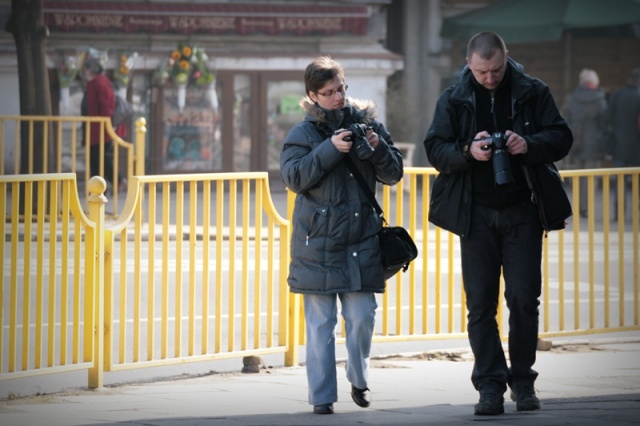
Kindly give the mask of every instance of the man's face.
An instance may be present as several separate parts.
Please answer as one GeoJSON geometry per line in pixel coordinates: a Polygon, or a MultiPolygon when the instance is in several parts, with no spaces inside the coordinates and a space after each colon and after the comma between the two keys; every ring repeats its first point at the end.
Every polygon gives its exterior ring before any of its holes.
{"type": "Polygon", "coordinates": [[[328,81],[321,89],[316,92],[310,92],[309,95],[312,101],[317,102],[320,107],[329,110],[333,110],[343,108],[345,104],[347,85],[338,76],[332,80],[328,81]]]}
{"type": "Polygon", "coordinates": [[[473,75],[477,82],[488,90],[492,91],[496,89],[503,79],[506,71],[507,53],[504,54],[499,51],[496,51],[492,58],[487,60],[480,57],[477,53],[473,53],[471,57],[467,57],[467,63],[473,75]]]}

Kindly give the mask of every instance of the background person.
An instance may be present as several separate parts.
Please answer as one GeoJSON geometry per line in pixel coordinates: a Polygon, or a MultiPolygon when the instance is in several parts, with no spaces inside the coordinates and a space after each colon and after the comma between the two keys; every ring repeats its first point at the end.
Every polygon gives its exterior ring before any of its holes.
{"type": "MultiPolygon", "coordinates": [[[[90,57],[84,63],[83,67],[84,77],[87,83],[82,105],[82,115],[93,117],[113,117],[115,109],[115,92],[110,80],[104,75],[102,65],[97,58],[90,57]]],[[[100,175],[100,123],[90,123],[89,147],[90,151],[90,170],[91,176],[100,175]]],[[[104,178],[114,186],[114,144],[105,126],[104,133],[104,178]]],[[[126,135],[126,125],[123,123],[113,130],[123,139],[126,135]]],[[[127,181],[118,174],[118,190],[122,192],[126,191],[127,181]]]]}
{"type": "MultiPolygon", "coordinates": [[[[564,109],[567,122],[572,131],[574,138],[574,142],[569,156],[570,160],[570,167],[578,169],[590,169],[601,167],[603,159],[612,141],[608,140],[608,130],[609,126],[606,96],[604,91],[599,88],[599,76],[594,70],[584,68],[579,75],[579,84],[567,101],[564,109]]],[[[588,195],[587,178],[582,178],[580,184],[580,213],[583,218],[587,216],[588,195]]]]}
{"type": "Polygon", "coordinates": [[[538,309],[541,290],[541,260],[543,231],[539,211],[533,203],[522,165],[533,173],[548,173],[545,163],[558,161],[568,153],[572,143],[571,131],[562,117],[547,86],[541,81],[524,74],[522,66],[509,58],[504,41],[496,33],[487,32],[476,35],[468,42],[466,66],[455,85],[445,90],[438,100],[433,120],[424,141],[428,160],[439,172],[433,184],[429,221],[460,236],[462,270],[468,313],[468,336],[475,359],[471,380],[481,396],[473,411],[477,415],[496,415],[504,412],[504,393],[509,384],[518,411],[536,410],[541,407],[533,386],[538,374],[532,367],[535,363],[538,334],[538,309]],[[513,182],[510,190],[503,190],[495,185],[490,134],[504,132],[513,182]],[[510,368],[506,361],[496,319],[501,272],[505,282],[505,297],[509,311],[509,327],[508,344],[510,368]]]}
{"type": "MultiPolygon", "coordinates": [[[[610,97],[610,115],[611,127],[613,135],[613,143],[611,149],[612,160],[614,167],[636,167],[640,166],[640,68],[635,68],[630,74],[626,86],[613,93],[610,97]]],[[[617,185],[614,189],[615,210],[614,217],[616,219],[618,212],[618,200],[617,185]]],[[[626,186],[630,185],[630,181],[627,179],[626,186]]]]}
{"type": "Polygon", "coordinates": [[[377,302],[374,294],[384,292],[385,286],[377,234],[381,227],[381,220],[345,164],[345,157],[349,156],[375,194],[376,180],[391,186],[403,177],[402,157],[382,123],[375,120],[375,107],[372,102],[353,99],[346,96],[347,84],[342,66],[330,57],[318,57],[305,68],[304,79],[306,96],[300,103],[306,113],[304,120],[293,127],[285,139],[280,158],[282,178],[286,186],[297,194],[292,220],[291,260],[288,281],[292,292],[303,294],[306,329],[306,367],[309,389],[309,400],[315,414],[333,414],[333,403],[338,400],[335,351],[335,330],[337,323],[337,300],[341,302],[341,312],[346,324],[346,345],[348,356],[346,375],[351,385],[351,397],[358,406],[367,407],[371,400],[368,385],[368,368],[377,302]],[[366,131],[366,142],[374,149],[369,159],[361,160],[354,146],[363,141],[348,141],[352,131],[345,131],[352,123],[362,123],[371,128],[366,131]]]}

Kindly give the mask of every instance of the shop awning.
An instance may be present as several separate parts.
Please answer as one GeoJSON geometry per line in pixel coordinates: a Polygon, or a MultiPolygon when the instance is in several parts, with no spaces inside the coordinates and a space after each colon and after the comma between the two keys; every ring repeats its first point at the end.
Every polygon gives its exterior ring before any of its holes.
{"type": "Polygon", "coordinates": [[[370,12],[368,6],[350,5],[329,5],[243,4],[133,3],[46,1],[44,5],[44,15],[46,24],[52,32],[107,32],[130,33],[202,34],[221,35],[227,34],[246,35],[260,34],[271,35],[336,35],[340,34],[363,35],[367,33],[370,12]]]}

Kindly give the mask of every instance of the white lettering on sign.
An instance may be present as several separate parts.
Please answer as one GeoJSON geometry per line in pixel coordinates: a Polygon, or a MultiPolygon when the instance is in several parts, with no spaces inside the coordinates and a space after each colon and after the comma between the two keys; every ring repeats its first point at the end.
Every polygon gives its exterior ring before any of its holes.
{"type": "Polygon", "coordinates": [[[96,28],[121,28],[124,26],[123,15],[85,14],[54,14],[54,19],[57,26],[80,26],[84,27],[89,26],[96,28]]]}
{"type": "Polygon", "coordinates": [[[196,28],[201,29],[224,30],[235,30],[235,17],[197,17],[193,16],[191,17],[187,16],[185,17],[169,17],[169,28],[174,29],[191,29],[196,28]]]}
{"type": "Polygon", "coordinates": [[[298,30],[311,31],[338,31],[342,29],[342,18],[331,17],[333,18],[277,18],[278,26],[281,31],[294,31],[298,30]]]}

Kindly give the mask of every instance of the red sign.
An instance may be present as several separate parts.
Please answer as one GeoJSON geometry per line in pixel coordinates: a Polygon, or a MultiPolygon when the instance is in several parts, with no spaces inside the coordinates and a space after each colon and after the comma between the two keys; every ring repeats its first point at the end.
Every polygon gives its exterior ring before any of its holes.
{"type": "Polygon", "coordinates": [[[219,35],[230,34],[250,35],[255,34],[278,35],[334,35],[339,34],[366,35],[370,10],[365,6],[314,6],[230,4],[175,4],[76,2],[45,2],[44,9],[45,23],[52,32],[107,32],[130,33],[209,34],[219,35]]]}

